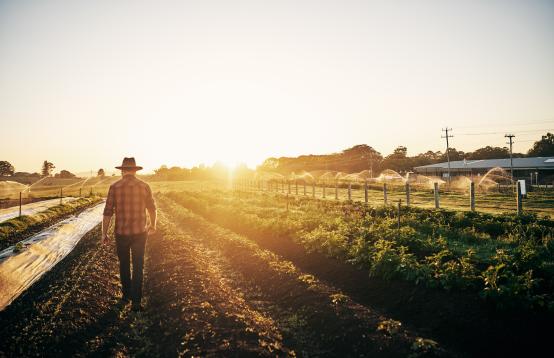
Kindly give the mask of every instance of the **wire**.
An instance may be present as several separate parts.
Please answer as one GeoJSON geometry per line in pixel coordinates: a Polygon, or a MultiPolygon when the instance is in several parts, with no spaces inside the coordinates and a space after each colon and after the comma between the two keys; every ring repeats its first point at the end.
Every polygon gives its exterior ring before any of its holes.
{"type": "Polygon", "coordinates": [[[554,131],[553,129],[537,129],[537,130],[517,131],[509,131],[511,130],[500,132],[490,132],[470,133],[461,133],[456,135],[459,136],[469,136],[488,135],[493,135],[504,134],[508,132],[512,132],[516,134],[522,133],[526,133],[547,132],[554,131]]]}

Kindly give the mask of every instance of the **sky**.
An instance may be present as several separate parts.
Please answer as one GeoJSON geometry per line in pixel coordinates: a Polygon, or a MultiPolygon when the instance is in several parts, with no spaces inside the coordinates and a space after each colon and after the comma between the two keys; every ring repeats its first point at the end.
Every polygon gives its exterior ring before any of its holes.
{"type": "Polygon", "coordinates": [[[58,168],[76,172],[116,167],[124,156],[134,156],[147,171],[165,165],[189,166],[220,161],[232,165],[243,162],[253,167],[268,157],[337,152],[357,144],[369,144],[386,156],[398,145],[407,146],[409,156],[429,150],[446,150],[441,128],[452,128],[451,146],[467,152],[486,145],[505,146],[504,133],[515,133],[514,151],[525,152],[543,134],[554,129],[554,1],[465,1],[374,1],[326,0],[232,1],[228,0],[176,1],[47,1],[0,1],[0,160],[8,160],[20,171],[38,171],[46,158],[58,168]]]}

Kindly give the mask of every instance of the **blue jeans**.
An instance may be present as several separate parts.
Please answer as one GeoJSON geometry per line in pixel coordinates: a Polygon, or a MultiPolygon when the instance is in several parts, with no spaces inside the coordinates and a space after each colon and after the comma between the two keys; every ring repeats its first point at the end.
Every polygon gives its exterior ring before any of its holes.
{"type": "Polygon", "coordinates": [[[135,303],[141,303],[142,293],[143,269],[145,245],[147,236],[147,232],[139,234],[131,235],[115,235],[116,241],[117,254],[119,259],[120,267],[120,275],[123,297],[131,300],[135,303]],[[131,256],[132,254],[132,264],[133,268],[131,277],[131,271],[130,266],[131,256]]]}

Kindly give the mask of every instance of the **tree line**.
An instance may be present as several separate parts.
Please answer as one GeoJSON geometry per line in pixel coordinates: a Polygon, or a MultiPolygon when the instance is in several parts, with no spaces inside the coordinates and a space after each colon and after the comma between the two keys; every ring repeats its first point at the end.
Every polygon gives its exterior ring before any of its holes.
{"type": "MultiPolygon", "coordinates": [[[[272,157],[267,159],[257,168],[258,170],[279,172],[285,174],[293,172],[327,170],[351,173],[369,169],[373,174],[377,174],[386,169],[390,169],[400,172],[412,171],[414,167],[438,163],[447,161],[447,153],[439,151],[429,151],[412,156],[408,156],[408,149],[404,146],[398,146],[391,154],[384,156],[372,147],[363,143],[337,153],[321,155],[304,155],[296,157],[282,157],[278,158],[272,157]]],[[[486,146],[471,152],[465,152],[452,148],[447,152],[451,161],[464,160],[502,159],[509,158],[510,154],[508,147],[500,147],[486,146]]],[[[536,141],[526,154],[520,153],[512,153],[513,157],[521,157],[554,156],[554,134],[548,133],[536,141]]]]}

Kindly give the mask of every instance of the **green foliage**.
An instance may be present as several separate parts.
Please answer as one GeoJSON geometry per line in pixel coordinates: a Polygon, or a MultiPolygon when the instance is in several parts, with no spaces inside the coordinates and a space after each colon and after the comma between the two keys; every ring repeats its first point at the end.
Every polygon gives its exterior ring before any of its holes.
{"type": "Polygon", "coordinates": [[[15,169],[13,165],[7,161],[0,161],[0,176],[10,176],[14,174],[15,169]]]}
{"type": "Polygon", "coordinates": [[[301,244],[309,251],[316,251],[368,269],[371,276],[386,279],[404,279],[422,285],[450,290],[462,290],[474,292],[502,308],[554,309],[554,223],[548,218],[539,218],[536,214],[514,215],[510,214],[494,215],[472,212],[459,212],[444,210],[431,210],[412,207],[404,208],[401,228],[397,228],[396,210],[392,207],[368,207],[358,202],[336,202],[305,198],[289,199],[289,208],[287,212],[285,197],[277,195],[250,193],[235,194],[221,191],[204,192],[168,193],[168,197],[187,208],[239,233],[276,240],[287,237],[301,244]]]}

